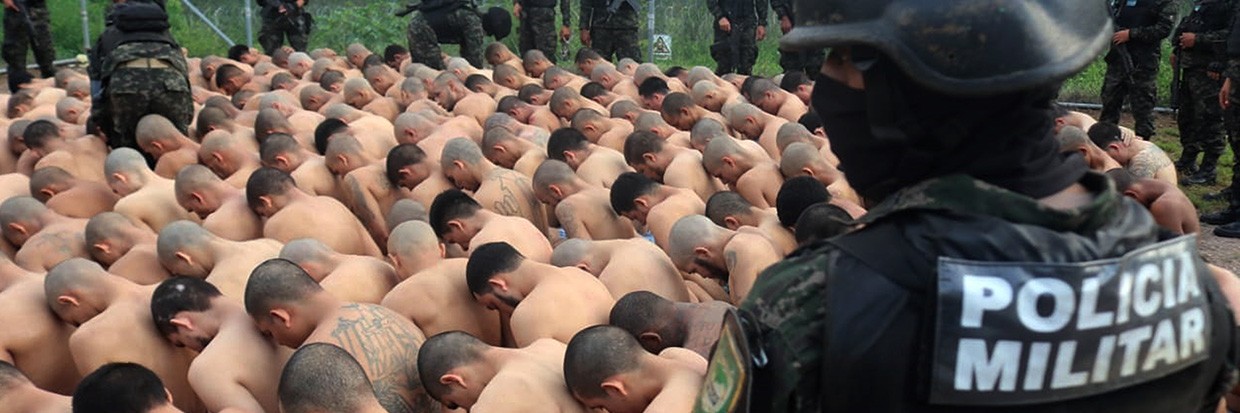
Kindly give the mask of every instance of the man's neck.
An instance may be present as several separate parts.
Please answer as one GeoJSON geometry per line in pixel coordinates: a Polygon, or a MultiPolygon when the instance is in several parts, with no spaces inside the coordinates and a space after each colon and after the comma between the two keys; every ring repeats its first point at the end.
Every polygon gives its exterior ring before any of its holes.
{"type": "Polygon", "coordinates": [[[544,278],[549,271],[549,266],[526,259],[519,264],[517,269],[512,272],[509,278],[509,285],[518,292],[525,296],[531,293],[544,278]]]}
{"type": "Polygon", "coordinates": [[[482,159],[475,165],[470,166],[470,170],[476,179],[480,182],[484,181],[496,167],[494,164],[484,159],[482,159]]]}

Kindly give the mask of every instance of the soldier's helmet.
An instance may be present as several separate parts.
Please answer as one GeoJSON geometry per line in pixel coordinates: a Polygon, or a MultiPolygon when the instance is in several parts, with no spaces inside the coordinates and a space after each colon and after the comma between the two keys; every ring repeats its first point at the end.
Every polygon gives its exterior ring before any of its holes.
{"type": "Polygon", "coordinates": [[[1108,45],[1113,32],[1106,2],[1099,0],[794,0],[796,28],[781,40],[784,48],[791,50],[851,45],[870,47],[892,58],[909,77],[928,88],[952,95],[980,96],[1001,94],[1059,82],[1076,73],[1094,60],[1108,45]]]}

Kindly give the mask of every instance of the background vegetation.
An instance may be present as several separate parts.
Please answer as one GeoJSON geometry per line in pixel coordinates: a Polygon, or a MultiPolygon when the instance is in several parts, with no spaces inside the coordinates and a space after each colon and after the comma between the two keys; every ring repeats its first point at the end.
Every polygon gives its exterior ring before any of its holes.
{"type": "MultiPolygon", "coordinates": [[[[340,0],[310,0],[309,10],[315,15],[316,23],[310,44],[311,48],[327,47],[342,51],[349,43],[360,42],[377,51],[391,43],[405,45],[407,19],[395,17],[393,13],[406,5],[404,1],[340,0]]],[[[655,33],[672,35],[672,59],[656,61],[663,67],[678,66],[715,66],[708,52],[714,22],[702,0],[655,0],[655,33]]],[[[168,0],[168,4],[174,35],[193,55],[224,54],[229,44],[217,36],[191,12],[183,0],[168,0]]],[[[59,58],[69,58],[84,51],[79,0],[47,0],[53,19],[53,34],[59,58]]],[[[245,3],[251,2],[253,28],[256,36],[260,25],[257,5],[251,0],[190,0],[236,42],[245,42],[245,3]]],[[[1061,93],[1062,101],[1097,103],[1106,67],[1100,60],[1066,82],[1061,93]]],[[[759,43],[761,50],[755,72],[762,75],[774,75],[781,71],[778,65],[778,25],[772,12],[768,39],[759,43]]],[[[1178,131],[1169,116],[1163,116],[1156,142],[1174,156],[1179,154],[1178,131]]],[[[88,0],[87,10],[91,42],[103,28],[103,14],[109,0],[88,0]]],[[[1166,105],[1171,74],[1167,59],[1170,47],[1166,45],[1160,79],[1160,102],[1166,105]]],[[[1201,195],[1219,189],[1215,186],[1185,188],[1191,197],[1206,210],[1218,209],[1223,204],[1201,202],[1201,195]]],[[[641,50],[648,51],[648,17],[643,13],[640,28],[641,50]]],[[[511,8],[512,0],[475,0],[482,6],[511,8]]],[[[1220,182],[1230,182],[1230,171],[1225,167],[1220,170],[1220,182]]],[[[579,0],[570,0],[574,10],[573,27],[575,33],[579,0]]],[[[517,41],[515,33],[502,41],[515,50],[517,41]]],[[[1233,158],[1229,151],[1222,162],[1226,166],[1232,165],[1233,158]]],[[[572,50],[581,46],[575,34],[570,44],[572,50]]],[[[1181,1],[1181,16],[1185,13],[1190,2],[1181,1]]],[[[456,53],[455,46],[447,46],[445,52],[456,53]]]]}

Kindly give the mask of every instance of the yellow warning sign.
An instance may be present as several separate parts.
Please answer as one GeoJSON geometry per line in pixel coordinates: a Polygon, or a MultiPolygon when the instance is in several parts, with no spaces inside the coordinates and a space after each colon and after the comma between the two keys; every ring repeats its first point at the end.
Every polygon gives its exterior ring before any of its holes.
{"type": "Polygon", "coordinates": [[[672,53],[672,40],[670,35],[660,34],[654,35],[653,52],[654,58],[664,60],[671,59],[672,53]]]}

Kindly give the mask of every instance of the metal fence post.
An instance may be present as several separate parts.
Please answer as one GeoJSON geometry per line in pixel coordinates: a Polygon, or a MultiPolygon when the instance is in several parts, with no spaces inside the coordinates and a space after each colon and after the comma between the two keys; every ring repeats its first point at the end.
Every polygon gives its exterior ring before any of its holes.
{"type": "Polygon", "coordinates": [[[185,6],[205,24],[231,47],[232,45],[237,44],[227,35],[212,21],[190,0],[182,0],[182,4],[185,6]]]}
{"type": "Polygon", "coordinates": [[[656,15],[656,0],[648,0],[648,33],[649,55],[648,62],[655,62],[654,52],[656,15]]]}
{"type": "Polygon", "coordinates": [[[91,47],[88,10],[86,0],[80,0],[80,16],[82,24],[83,36],[83,51],[89,50],[91,47]]]}
{"type": "Polygon", "coordinates": [[[247,45],[251,47],[255,46],[254,45],[254,38],[252,17],[252,5],[250,0],[240,0],[244,2],[245,25],[246,29],[247,45]]]}

